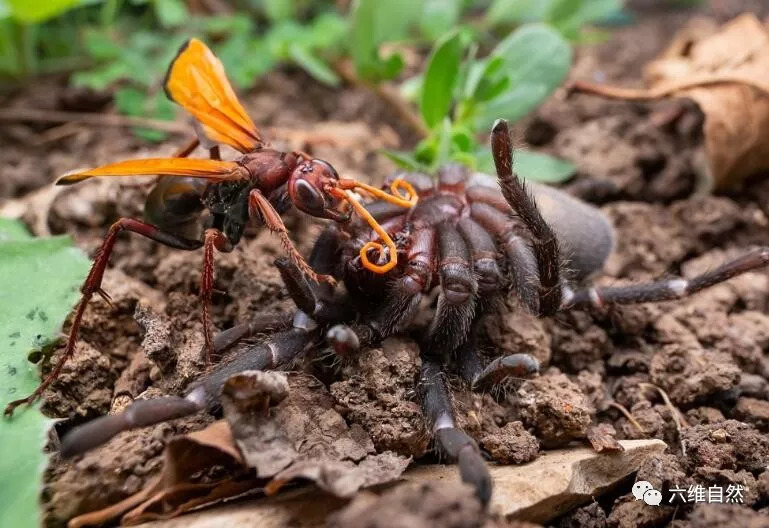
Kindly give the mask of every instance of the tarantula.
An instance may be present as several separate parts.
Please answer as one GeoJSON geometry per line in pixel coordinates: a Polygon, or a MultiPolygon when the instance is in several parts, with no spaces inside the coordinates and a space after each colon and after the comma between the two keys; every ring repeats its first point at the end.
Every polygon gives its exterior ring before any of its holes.
{"type": "MultiPolygon", "coordinates": [[[[233,374],[250,369],[272,369],[288,363],[307,350],[325,341],[339,354],[346,355],[393,334],[410,331],[420,344],[422,367],[419,386],[424,412],[438,447],[459,466],[462,479],[473,486],[483,503],[491,498],[491,480],[478,445],[456,425],[444,369],[452,368],[474,388],[493,386],[509,376],[524,377],[538,372],[539,364],[525,353],[496,358],[485,366],[475,346],[475,327],[480,316],[495,308],[494,298],[513,293],[525,308],[541,317],[578,306],[653,302],[680,298],[769,263],[769,248],[760,248],[688,281],[680,278],[616,287],[574,289],[570,286],[599,271],[612,249],[614,237],[610,223],[599,210],[555,189],[531,184],[531,195],[512,170],[512,146],[506,122],[499,120],[492,129],[492,147],[499,185],[485,175],[473,174],[460,166],[448,166],[439,171],[437,184],[423,174],[401,175],[419,191],[420,202],[405,212],[382,201],[367,205],[369,212],[393,237],[397,251],[405,257],[386,275],[373,274],[364,267],[357,250],[380,235],[362,223],[332,224],[318,237],[308,263],[319,273],[329,274],[345,282],[346,293],[326,283],[311,283],[291,259],[279,258],[275,263],[297,308],[288,329],[275,332],[259,344],[252,345],[193,384],[183,397],[172,396],[132,403],[122,414],[103,417],[75,429],[62,440],[61,453],[68,457],[101,444],[118,432],[217,407],[219,394],[225,381],[233,374]],[[413,323],[424,297],[437,290],[432,319],[423,329],[413,323]]],[[[221,351],[243,337],[262,331],[276,321],[268,317],[261,317],[218,334],[213,346],[221,351]]]]}

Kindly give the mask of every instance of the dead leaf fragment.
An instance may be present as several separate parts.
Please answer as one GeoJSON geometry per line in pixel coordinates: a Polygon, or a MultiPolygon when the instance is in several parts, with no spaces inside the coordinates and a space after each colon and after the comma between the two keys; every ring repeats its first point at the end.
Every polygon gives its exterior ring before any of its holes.
{"type": "MultiPolygon", "coordinates": [[[[519,466],[489,466],[494,490],[490,505],[490,512],[508,519],[544,523],[559,516],[574,507],[588,502],[608,491],[626,477],[636,472],[647,458],[656,453],[662,453],[668,447],[660,439],[646,440],[624,440],[619,442],[625,451],[609,453],[596,453],[590,448],[568,448],[545,452],[535,461],[519,466]]],[[[449,466],[428,466],[418,468],[405,474],[407,480],[417,482],[432,482],[436,480],[455,478],[456,468],[449,466]]]]}
{"type": "MultiPolygon", "coordinates": [[[[281,494],[275,497],[259,498],[192,514],[176,521],[152,524],[146,528],[208,528],[212,526],[243,527],[257,526],[273,528],[288,526],[350,528],[360,526],[375,527],[394,526],[478,526],[485,521],[481,505],[474,497],[472,488],[459,482],[456,466],[450,465],[420,466],[403,474],[403,482],[391,487],[357,495],[348,505],[338,499],[303,490],[281,494]]],[[[638,470],[647,458],[663,452],[666,448],[664,441],[654,440],[624,440],[620,442],[626,451],[600,455],[587,447],[545,451],[539,459],[522,466],[490,466],[494,489],[490,510],[491,514],[506,519],[510,526],[530,526],[524,521],[545,523],[580,504],[589,503],[638,470]]]]}
{"type": "Polygon", "coordinates": [[[358,425],[350,427],[334,407],[334,400],[321,382],[310,376],[248,370],[231,377],[224,386],[221,400],[226,419],[215,423],[203,430],[170,440],[166,447],[162,473],[140,492],[113,506],[71,519],[69,528],[78,528],[101,524],[121,516],[121,524],[130,525],[153,520],[173,518],[191,510],[248,494],[275,493],[288,483],[301,479],[312,481],[320,488],[337,497],[350,497],[362,488],[397,480],[412,459],[389,452],[376,454],[371,437],[358,425]]]}
{"type": "Polygon", "coordinates": [[[288,482],[297,479],[306,479],[312,481],[321,489],[339,498],[349,498],[361,489],[393,481],[400,477],[410,463],[410,459],[391,452],[387,452],[376,455],[370,455],[357,464],[347,461],[315,460],[308,460],[294,464],[290,467],[277,475],[265,488],[268,495],[274,494],[288,482]]]}
{"type": "Polygon", "coordinates": [[[587,431],[587,438],[594,450],[599,453],[606,452],[611,452],[624,451],[623,447],[616,438],[616,430],[611,424],[605,423],[591,425],[587,431]]]}
{"type": "Polygon", "coordinates": [[[574,83],[573,90],[613,98],[632,100],[652,100],[670,97],[691,99],[699,106],[705,117],[703,129],[709,176],[717,190],[741,183],[747,177],[769,169],[769,93],[769,81],[766,74],[769,70],[769,28],[752,14],[744,14],[727,23],[713,33],[699,20],[697,26],[685,28],[675,37],[667,50],[645,67],[644,74],[648,89],[632,89],[578,82],[574,83]]]}
{"type": "Polygon", "coordinates": [[[239,494],[254,486],[254,482],[241,483],[234,478],[241,477],[245,472],[243,459],[235,444],[228,424],[224,421],[219,421],[200,431],[172,439],[165,448],[163,468],[160,475],[149,483],[143,490],[119,503],[103,509],[75,517],[69,521],[68,528],[77,528],[100,525],[123,514],[121,524],[134,524],[148,520],[172,517],[194,508],[239,494]]]}
{"type": "Polygon", "coordinates": [[[230,424],[234,439],[247,465],[255,469],[258,477],[271,477],[291,464],[299,455],[281,429],[279,423],[268,415],[268,408],[283,401],[289,395],[289,386],[284,374],[275,372],[248,371],[232,376],[226,383],[222,392],[222,405],[230,424]]]}

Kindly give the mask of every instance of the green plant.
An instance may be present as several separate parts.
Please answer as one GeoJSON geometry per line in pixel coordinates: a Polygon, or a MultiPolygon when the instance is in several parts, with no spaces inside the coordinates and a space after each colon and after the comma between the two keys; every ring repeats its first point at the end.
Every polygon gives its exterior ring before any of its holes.
{"type": "Polygon", "coordinates": [[[583,32],[586,27],[600,22],[609,21],[619,16],[624,6],[624,0],[494,0],[486,13],[485,20],[487,25],[492,26],[538,22],[546,23],[561,32],[563,36],[570,40],[576,41],[585,38],[583,32]]]}
{"type": "MultiPolygon", "coordinates": [[[[7,403],[31,393],[40,382],[36,366],[28,360],[30,353],[47,346],[57,339],[66,316],[78,297],[78,287],[87,272],[89,261],[81,251],[73,247],[69,237],[33,238],[19,222],[0,218],[0,275],[6,278],[0,297],[0,349],[3,355],[3,364],[0,370],[0,407],[5,408],[7,403]]],[[[43,450],[51,420],[42,415],[37,408],[19,408],[12,418],[3,418],[0,435],[0,509],[5,526],[23,527],[39,527],[39,499],[42,488],[42,476],[46,461],[43,450]]]]}
{"type": "MultiPolygon", "coordinates": [[[[557,31],[544,24],[528,24],[520,27],[498,43],[485,58],[477,58],[479,46],[472,32],[465,29],[454,30],[442,37],[434,46],[417,90],[420,114],[430,132],[411,153],[387,153],[395,162],[405,167],[431,171],[447,161],[456,161],[481,170],[492,170],[491,154],[486,146],[486,138],[491,122],[500,117],[514,122],[532,111],[562,83],[570,67],[572,54],[570,47],[557,31]]],[[[516,164],[519,172],[525,178],[550,181],[562,181],[574,173],[574,167],[569,163],[540,154],[519,152],[516,164]]]]}
{"type": "Polygon", "coordinates": [[[27,78],[49,70],[60,59],[71,50],[66,39],[60,39],[62,29],[54,24],[50,35],[45,35],[39,30],[42,24],[61,16],[89,0],[52,0],[44,2],[25,0],[0,0],[0,77],[27,78]],[[40,49],[46,39],[51,43],[56,42],[56,46],[47,46],[51,54],[41,55],[40,49]]]}

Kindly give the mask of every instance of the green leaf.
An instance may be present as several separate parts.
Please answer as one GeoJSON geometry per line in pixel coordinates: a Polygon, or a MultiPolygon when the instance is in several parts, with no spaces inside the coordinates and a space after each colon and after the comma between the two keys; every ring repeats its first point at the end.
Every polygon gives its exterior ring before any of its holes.
{"type": "Polygon", "coordinates": [[[557,31],[544,24],[529,24],[520,27],[499,43],[493,51],[492,56],[504,58],[504,70],[512,81],[511,88],[489,102],[479,120],[478,126],[482,129],[487,129],[496,118],[506,118],[512,122],[516,121],[530,112],[543,102],[565,79],[571,65],[572,51],[570,46],[557,31]]]}
{"type": "Polygon", "coordinates": [[[463,46],[459,33],[455,31],[445,36],[436,43],[428,60],[425,71],[422,91],[420,99],[420,112],[427,126],[431,128],[448,116],[459,77],[463,46]]]}
{"type": "MultiPolygon", "coordinates": [[[[545,14],[552,0],[494,0],[486,12],[486,22],[492,25],[509,24],[515,24],[525,22],[540,21],[544,20],[545,14]]],[[[585,0],[571,0],[575,3],[585,0]]]]}
{"type": "Polygon", "coordinates": [[[290,59],[290,46],[297,45],[311,46],[311,34],[302,26],[293,20],[285,20],[271,26],[265,37],[266,42],[271,55],[276,58],[282,60],[290,59]]]}
{"type": "Polygon", "coordinates": [[[185,23],[189,18],[189,13],[183,0],[153,0],[153,7],[157,18],[163,28],[171,28],[178,27],[185,23]]]}
{"type": "Polygon", "coordinates": [[[85,34],[85,48],[91,58],[98,60],[114,60],[119,58],[123,54],[123,49],[108,32],[95,29],[88,29],[85,34]]]}
{"type": "Polygon", "coordinates": [[[573,163],[550,156],[546,154],[522,150],[517,150],[514,155],[514,167],[516,172],[520,177],[530,181],[534,181],[546,183],[561,183],[566,181],[572,177],[576,171],[576,167],[573,163]]]}
{"type": "Polygon", "coordinates": [[[310,25],[309,30],[311,34],[312,50],[326,50],[337,47],[345,41],[348,31],[348,25],[346,19],[334,13],[324,13],[315,18],[310,25]]]}
{"type": "Polygon", "coordinates": [[[418,21],[422,11],[422,0],[356,0],[353,5],[350,17],[352,23],[350,28],[349,51],[359,76],[369,80],[379,80],[381,76],[381,69],[383,61],[379,55],[379,46],[384,42],[396,42],[404,37],[408,29],[418,21]]]}
{"type": "Polygon", "coordinates": [[[132,72],[130,65],[121,61],[117,61],[108,63],[102,67],[87,71],[75,72],[69,80],[75,86],[85,86],[98,91],[104,90],[117,81],[130,77],[132,72]]]}
{"type": "Polygon", "coordinates": [[[622,10],[622,0],[592,0],[588,2],[584,1],[564,0],[551,0],[551,4],[547,10],[545,20],[556,28],[565,36],[570,39],[576,39],[584,26],[604,19],[622,10]]]}
{"type": "Polygon", "coordinates": [[[469,128],[455,125],[451,133],[451,146],[453,152],[474,152],[477,146],[472,132],[469,128]]]}
{"type": "Polygon", "coordinates": [[[399,88],[400,94],[406,101],[417,102],[422,91],[423,77],[421,73],[409,78],[402,82],[399,88]]]}
{"type": "MultiPolygon", "coordinates": [[[[73,247],[69,237],[31,238],[18,223],[3,219],[0,223],[0,276],[12,279],[4,281],[0,295],[0,348],[2,355],[0,370],[0,409],[11,401],[23,397],[34,391],[40,381],[36,366],[27,360],[30,351],[43,347],[57,338],[65,318],[79,296],[78,287],[88,271],[89,261],[81,251],[73,247]]],[[[0,507],[4,525],[16,528],[36,527],[40,525],[39,502],[46,459],[42,450],[52,421],[41,414],[37,408],[19,407],[11,419],[3,418],[0,427],[0,455],[0,507]]]]}
{"type": "Polygon", "coordinates": [[[485,60],[480,60],[472,62],[469,67],[464,89],[464,97],[468,99],[474,98],[480,84],[484,78],[491,78],[500,70],[504,63],[503,57],[491,57],[485,60]]]}
{"type": "Polygon", "coordinates": [[[273,22],[293,18],[295,14],[295,4],[294,0],[264,0],[264,5],[265,13],[268,19],[273,22]]]}
{"type": "Polygon", "coordinates": [[[424,6],[420,26],[420,30],[430,41],[434,41],[457,25],[462,7],[461,0],[424,0],[424,6]]]}
{"type": "Polygon", "coordinates": [[[23,23],[30,24],[40,23],[60,15],[80,5],[84,1],[80,0],[5,0],[10,10],[11,16],[16,20],[23,23]]]}
{"type": "Polygon", "coordinates": [[[315,56],[304,47],[294,44],[289,47],[289,54],[292,60],[306,71],[317,80],[330,86],[339,86],[340,80],[336,73],[324,62],[319,58],[315,56]]]}
{"type": "Polygon", "coordinates": [[[426,166],[416,159],[411,153],[407,152],[387,150],[379,151],[399,167],[413,171],[423,172],[427,170],[426,166]]]}
{"type": "Polygon", "coordinates": [[[132,87],[126,86],[117,90],[114,95],[115,104],[119,112],[126,115],[135,116],[142,115],[147,99],[147,93],[132,87]]]}
{"type": "Polygon", "coordinates": [[[452,125],[451,120],[447,117],[442,120],[437,139],[436,153],[431,165],[431,169],[436,169],[450,160],[451,156],[453,140],[452,125]]]}
{"type": "Polygon", "coordinates": [[[0,243],[5,242],[27,239],[31,237],[26,227],[19,221],[7,218],[0,217],[0,243]]]}
{"type": "Polygon", "coordinates": [[[212,36],[221,37],[231,36],[237,34],[248,34],[251,28],[252,23],[249,17],[245,15],[238,14],[236,15],[225,15],[209,16],[202,19],[202,28],[205,33],[212,36]]]}

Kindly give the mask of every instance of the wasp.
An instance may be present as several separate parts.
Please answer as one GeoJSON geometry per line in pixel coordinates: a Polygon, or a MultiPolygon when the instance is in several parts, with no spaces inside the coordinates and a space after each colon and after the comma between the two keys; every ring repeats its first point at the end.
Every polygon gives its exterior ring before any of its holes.
{"type": "Polygon", "coordinates": [[[292,243],[281,216],[291,205],[310,216],[342,223],[348,222],[354,210],[379,234],[379,242],[370,242],[361,247],[360,256],[366,268],[377,274],[383,274],[396,266],[398,254],[395,243],[359,201],[355,191],[361,191],[400,207],[409,208],[417,203],[418,195],[406,180],[396,180],[389,186],[392,194],[353,179],[341,178],[331,164],[298,151],[284,152],[270,147],[238,99],[225,73],[222,63],[202,41],[192,38],[182,46],[170,66],[163,84],[167,96],[195,117],[196,137],[170,158],[133,159],[66,174],[57,180],[56,185],[70,185],[95,177],[161,176],[147,197],[144,209],[144,220],[120,217],[110,228],[94,259],[91,269],[81,288],[81,298],[76,308],[65,350],[52,371],[30,396],[10,403],[4,411],[10,415],[18,405],[32,402],[54,381],[74,351],[86,306],[95,293],[110,302],[109,296],[100,286],[118,234],[124,231],[135,233],[172,248],[190,251],[203,248],[204,256],[200,292],[207,364],[212,350],[210,307],[214,283],[214,252],[230,252],[241,238],[247,225],[253,221],[261,223],[278,236],[290,260],[313,281],[334,283],[332,276],[315,273],[292,243]],[[235,160],[221,160],[219,145],[228,145],[242,154],[235,160]],[[187,158],[200,144],[209,150],[210,159],[187,158]],[[368,257],[375,252],[380,252],[375,263],[368,257]]]}

